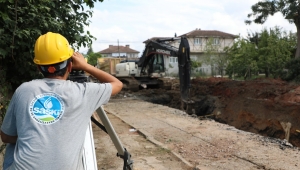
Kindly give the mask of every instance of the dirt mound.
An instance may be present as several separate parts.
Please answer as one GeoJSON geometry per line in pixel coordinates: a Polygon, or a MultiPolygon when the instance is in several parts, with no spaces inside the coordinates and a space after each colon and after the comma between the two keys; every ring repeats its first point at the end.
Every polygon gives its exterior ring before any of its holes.
{"type": "Polygon", "coordinates": [[[192,81],[191,98],[197,100],[201,95],[200,99],[204,96],[208,99],[213,99],[215,103],[211,104],[213,108],[211,112],[203,113],[195,113],[198,115],[212,114],[215,120],[234,126],[239,129],[256,133],[267,136],[283,139],[287,138],[293,145],[300,146],[299,132],[296,131],[300,129],[298,112],[300,108],[300,89],[298,85],[288,83],[280,80],[270,79],[260,79],[248,81],[236,81],[220,78],[212,78],[210,79],[196,79],[192,81]]]}
{"type": "MultiPolygon", "coordinates": [[[[238,81],[222,78],[211,78],[207,79],[194,79],[190,82],[192,83],[190,97],[193,102],[187,105],[183,104],[180,97],[179,90],[177,85],[171,90],[157,89],[147,89],[139,91],[138,93],[130,94],[147,101],[160,104],[179,109],[185,109],[187,113],[199,118],[207,117],[212,118],[220,122],[234,126],[239,129],[260,134],[266,136],[284,139],[289,139],[289,142],[296,146],[300,147],[300,123],[300,117],[298,116],[300,108],[300,88],[298,85],[275,79],[259,79],[248,81],[238,81]]],[[[173,84],[178,84],[177,81],[173,84]]]]}

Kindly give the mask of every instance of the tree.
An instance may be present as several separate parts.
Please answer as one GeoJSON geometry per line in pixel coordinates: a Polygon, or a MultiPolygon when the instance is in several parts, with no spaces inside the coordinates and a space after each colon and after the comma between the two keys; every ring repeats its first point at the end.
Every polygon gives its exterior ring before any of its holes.
{"type": "Polygon", "coordinates": [[[93,47],[90,47],[87,52],[87,55],[93,54],[94,52],[92,48],[93,47]]]}
{"type": "Polygon", "coordinates": [[[228,57],[226,53],[224,53],[224,49],[220,49],[220,47],[218,44],[214,44],[213,39],[214,38],[209,38],[206,43],[205,49],[204,51],[206,55],[205,56],[204,62],[210,65],[212,70],[211,69],[213,76],[214,74],[214,68],[215,66],[218,73],[216,74],[221,74],[222,78],[223,77],[227,63],[227,57],[228,57]]]}
{"type": "Polygon", "coordinates": [[[297,49],[295,54],[295,58],[300,58],[300,4],[300,0],[296,1],[297,0],[265,0],[259,2],[255,4],[251,7],[252,11],[252,13],[248,14],[247,18],[255,18],[252,20],[246,20],[245,23],[247,24],[251,24],[252,22],[260,24],[263,24],[267,19],[269,15],[273,15],[278,12],[281,12],[284,17],[291,23],[295,23],[297,30],[297,49]]]}
{"type": "Polygon", "coordinates": [[[98,58],[101,58],[102,57],[100,53],[89,53],[91,54],[87,55],[88,59],[88,63],[91,65],[96,66],[98,58]]]}
{"type": "Polygon", "coordinates": [[[100,53],[94,53],[93,49],[91,48],[93,47],[89,47],[87,52],[86,55],[83,55],[87,58],[87,62],[91,65],[96,66],[98,58],[101,58],[102,57],[100,53]]]}
{"type": "Polygon", "coordinates": [[[36,66],[32,63],[33,57],[33,49],[35,41],[40,35],[50,31],[59,33],[66,37],[74,49],[79,49],[80,46],[90,46],[94,38],[88,31],[84,31],[84,27],[90,24],[89,18],[93,15],[91,10],[96,2],[101,2],[104,0],[21,0],[2,0],[0,3],[0,23],[2,27],[0,29],[0,69],[1,75],[0,79],[4,80],[9,83],[15,88],[22,82],[30,80],[39,76],[36,66]],[[89,8],[86,11],[85,7],[89,8]]]}
{"type": "Polygon", "coordinates": [[[269,77],[270,74],[277,78],[282,71],[285,65],[291,58],[291,48],[293,47],[293,43],[297,43],[290,40],[290,39],[288,34],[280,29],[279,27],[275,27],[274,29],[270,29],[269,31],[266,29],[262,30],[262,31],[259,36],[258,47],[259,58],[258,59],[258,64],[260,69],[264,70],[266,77],[269,77]]]}
{"type": "Polygon", "coordinates": [[[268,30],[264,29],[260,32],[253,33],[250,37],[250,33],[247,39],[240,38],[232,47],[228,49],[229,59],[229,64],[227,68],[227,73],[232,77],[235,73],[239,76],[244,76],[245,79],[250,77],[254,74],[261,72],[265,73],[266,77],[272,76],[276,77],[280,76],[285,66],[291,58],[292,54],[296,44],[295,36],[291,32],[289,34],[278,27],[268,30]]]}
{"type": "MultiPolygon", "coordinates": [[[[191,60],[191,70],[193,71],[192,73],[193,75],[196,71],[197,73],[197,68],[201,67],[202,63],[196,60],[191,60]]],[[[171,65],[170,65],[171,67],[173,66],[171,65]]],[[[197,76],[196,73],[195,76],[197,76]]]]}
{"type": "Polygon", "coordinates": [[[255,44],[252,43],[245,39],[241,37],[233,44],[233,46],[227,49],[227,52],[229,57],[228,64],[226,68],[226,71],[229,76],[229,77],[233,77],[236,75],[239,77],[244,77],[244,79],[246,79],[251,78],[252,74],[256,74],[258,71],[258,65],[256,59],[255,61],[255,56],[258,56],[255,44]]]}

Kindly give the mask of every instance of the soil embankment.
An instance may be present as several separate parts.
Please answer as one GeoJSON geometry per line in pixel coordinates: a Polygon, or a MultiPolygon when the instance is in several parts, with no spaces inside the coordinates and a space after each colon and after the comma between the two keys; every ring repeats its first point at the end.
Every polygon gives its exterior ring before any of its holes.
{"type": "MultiPolygon", "coordinates": [[[[219,123],[211,119],[205,120],[196,119],[179,110],[168,107],[139,100],[133,96],[129,97],[127,96],[122,99],[113,100],[104,107],[107,112],[114,115],[146,137],[150,141],[163,148],[164,152],[171,153],[184,162],[188,167],[182,168],[182,165],[170,155],[154,153],[154,149],[150,150],[145,147],[138,147],[145,145],[150,145],[140,141],[133,141],[135,136],[128,136],[125,138],[124,134],[119,132],[118,128],[119,124],[112,119],[111,120],[118,133],[124,145],[133,155],[132,159],[136,161],[136,170],[142,169],[178,169],[211,170],[231,170],[236,169],[251,170],[255,169],[298,170],[299,168],[298,162],[300,158],[299,149],[290,145],[282,140],[262,136],[252,133],[239,130],[231,126],[219,123]]],[[[103,153],[103,149],[99,149],[100,153],[103,153]]],[[[94,140],[98,140],[97,135],[94,140]]],[[[100,146],[96,145],[97,149],[100,146]]]]}
{"type": "Polygon", "coordinates": [[[186,109],[187,113],[199,118],[212,118],[219,122],[230,125],[242,130],[255,133],[266,136],[282,139],[286,139],[295,146],[300,146],[300,118],[298,115],[300,108],[300,87],[295,84],[290,84],[281,80],[267,79],[260,79],[248,81],[237,81],[221,78],[211,78],[209,79],[194,79],[192,82],[190,97],[193,102],[187,106],[182,105],[178,87],[178,80],[173,80],[173,86],[172,90],[156,89],[145,89],[135,93],[129,92],[122,92],[120,96],[131,97],[131,96],[151,102],[179,109],[186,109]]]}

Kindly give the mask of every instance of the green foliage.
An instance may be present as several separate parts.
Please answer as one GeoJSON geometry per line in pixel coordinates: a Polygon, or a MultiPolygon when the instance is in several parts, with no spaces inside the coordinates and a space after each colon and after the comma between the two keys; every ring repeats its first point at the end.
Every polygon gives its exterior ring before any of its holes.
{"type": "Polygon", "coordinates": [[[87,52],[87,55],[93,54],[94,52],[92,48],[93,47],[90,47],[87,52]]]}
{"type": "MultiPolygon", "coordinates": [[[[252,11],[253,12],[247,15],[249,16],[246,16],[250,19],[245,21],[246,24],[251,24],[252,22],[260,24],[263,24],[271,14],[272,17],[275,13],[280,12],[283,16],[284,18],[288,20],[288,22],[293,23],[296,25],[298,31],[300,28],[300,13],[299,15],[300,7],[299,0],[271,0],[273,1],[267,0],[263,0],[265,1],[260,1],[255,4],[251,7],[252,11]]],[[[297,43],[297,49],[295,53],[295,58],[299,58],[300,56],[300,43],[297,43]]],[[[300,34],[298,34],[297,37],[298,42],[300,42],[300,34]]]]}
{"type": "Polygon", "coordinates": [[[289,81],[300,82],[300,59],[294,59],[290,60],[290,61],[286,63],[286,67],[284,67],[288,69],[283,70],[280,74],[280,78],[284,80],[289,81]]]}
{"type": "Polygon", "coordinates": [[[91,54],[87,55],[88,61],[89,64],[95,66],[97,63],[98,58],[101,58],[102,57],[100,53],[89,53],[91,54]]]}
{"type": "Polygon", "coordinates": [[[191,76],[193,77],[197,77],[195,78],[200,77],[208,77],[208,75],[204,72],[200,70],[198,71],[199,70],[195,70],[191,72],[191,76]]]}
{"type": "Polygon", "coordinates": [[[292,53],[291,54],[291,49],[295,44],[295,42],[291,41],[290,42],[288,37],[289,37],[286,32],[282,32],[280,28],[276,27],[274,29],[270,29],[270,31],[269,31],[265,29],[261,32],[258,44],[258,48],[259,54],[258,62],[260,69],[264,70],[266,77],[269,77],[269,73],[270,75],[271,73],[274,78],[278,77],[281,71],[284,67],[286,63],[290,60],[292,53]]]}
{"type": "Polygon", "coordinates": [[[95,66],[96,66],[98,58],[101,58],[102,57],[100,53],[94,53],[92,48],[91,46],[88,50],[86,55],[84,56],[86,57],[89,64],[95,66]]]}
{"type": "Polygon", "coordinates": [[[218,73],[219,75],[219,72],[222,76],[224,75],[224,71],[227,65],[228,61],[228,56],[225,52],[224,54],[224,49],[226,52],[227,47],[226,47],[223,49],[221,49],[219,44],[214,44],[213,42],[213,38],[209,38],[207,42],[206,41],[205,51],[204,49],[206,56],[205,54],[204,62],[209,65],[216,68],[218,73]]]}
{"type": "Polygon", "coordinates": [[[89,18],[93,15],[91,10],[94,6],[94,3],[104,1],[102,0],[21,0],[1,0],[0,3],[0,83],[0,109],[1,113],[5,113],[9,99],[9,93],[18,87],[23,82],[42,77],[34,63],[32,62],[34,55],[34,45],[37,38],[41,35],[50,31],[59,33],[66,37],[75,50],[82,46],[90,46],[92,42],[95,38],[89,32],[85,32],[84,28],[90,24],[89,18]]]}
{"type": "Polygon", "coordinates": [[[77,49],[81,46],[90,46],[94,38],[88,31],[84,32],[84,27],[89,25],[90,21],[88,20],[92,15],[91,9],[94,5],[94,3],[98,1],[102,2],[104,0],[65,0],[61,1],[55,0],[26,0],[22,1],[14,0],[2,0],[0,3],[0,23],[2,26],[0,29],[0,70],[6,73],[4,79],[13,86],[13,90],[20,84],[25,81],[40,77],[40,75],[32,61],[34,53],[33,54],[34,43],[39,36],[49,31],[53,32],[57,32],[65,36],[73,47],[73,48],[77,49]],[[85,6],[90,9],[85,10],[85,6]]]}
{"type": "Polygon", "coordinates": [[[10,96],[9,92],[11,91],[11,85],[5,81],[5,78],[4,78],[6,74],[5,73],[5,72],[0,70],[0,116],[2,121],[3,119],[5,114],[10,100],[9,101],[10,96]]]}
{"type": "Polygon", "coordinates": [[[256,59],[255,61],[255,56],[259,55],[257,53],[256,46],[248,41],[242,38],[239,38],[227,52],[228,52],[229,58],[229,62],[226,71],[229,76],[229,77],[233,77],[235,74],[239,77],[244,77],[244,79],[250,78],[252,75],[258,72],[258,65],[256,59]]]}
{"type": "Polygon", "coordinates": [[[201,67],[202,63],[198,61],[192,60],[191,61],[191,69],[194,70],[199,67],[201,67]]]}
{"type": "MultiPolygon", "coordinates": [[[[248,14],[248,18],[254,18],[253,21],[254,22],[259,24],[263,24],[267,19],[269,15],[273,16],[276,12],[281,12],[284,17],[291,23],[295,23],[296,20],[299,20],[300,15],[295,15],[298,13],[299,7],[299,2],[295,0],[271,0],[273,1],[267,0],[263,0],[265,1],[260,1],[252,6],[251,9],[252,9],[252,13],[248,14]]],[[[253,22],[250,20],[246,20],[245,22],[246,24],[250,24],[253,22]]]]}
{"type": "Polygon", "coordinates": [[[191,60],[191,75],[194,77],[199,77],[203,75],[202,72],[198,72],[197,68],[201,67],[202,63],[196,60],[191,60]]]}
{"type": "Polygon", "coordinates": [[[227,68],[227,72],[231,78],[235,74],[240,77],[244,77],[244,79],[250,78],[254,75],[258,75],[258,72],[262,72],[265,73],[266,77],[273,76],[275,79],[281,75],[286,63],[291,60],[292,52],[296,45],[295,36],[291,33],[287,33],[283,31],[278,27],[268,30],[264,29],[259,33],[252,34],[252,37],[248,37],[248,39],[244,39],[240,38],[228,51],[229,57],[230,55],[229,63],[227,68]]]}

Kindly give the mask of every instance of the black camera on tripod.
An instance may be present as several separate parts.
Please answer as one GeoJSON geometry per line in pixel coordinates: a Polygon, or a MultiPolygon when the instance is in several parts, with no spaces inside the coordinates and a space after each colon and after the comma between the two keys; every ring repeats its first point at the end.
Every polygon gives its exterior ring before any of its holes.
{"type": "Polygon", "coordinates": [[[90,77],[86,75],[84,71],[82,70],[72,70],[69,75],[68,80],[69,80],[80,83],[87,82],[89,82],[90,81],[90,77]]]}

